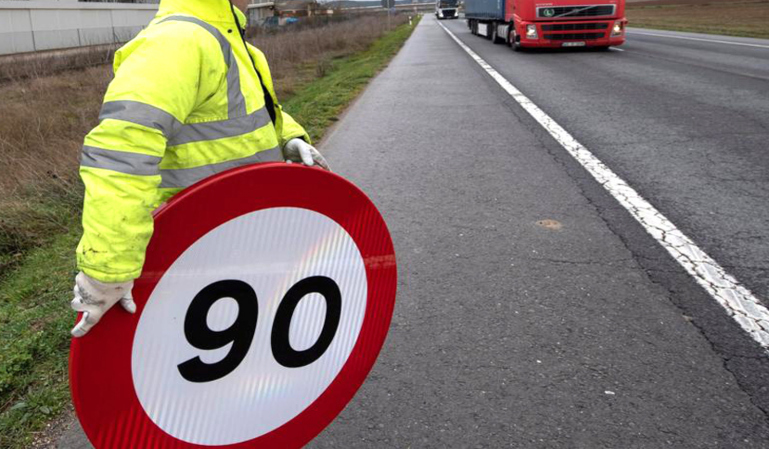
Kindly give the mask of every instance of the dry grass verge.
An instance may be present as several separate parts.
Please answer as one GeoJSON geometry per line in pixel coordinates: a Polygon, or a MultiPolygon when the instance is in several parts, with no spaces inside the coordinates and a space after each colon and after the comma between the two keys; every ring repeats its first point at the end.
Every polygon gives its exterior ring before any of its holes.
{"type": "Polygon", "coordinates": [[[28,53],[18,55],[0,56],[0,82],[16,81],[23,79],[42,77],[70,71],[75,68],[80,69],[108,64],[112,61],[115,50],[120,46],[115,44],[104,45],[28,53]]]}
{"type": "Polygon", "coordinates": [[[769,1],[699,0],[652,0],[628,3],[626,11],[630,26],[637,27],[727,35],[763,38],[769,38],[769,1]]]}
{"type": "MultiPolygon", "coordinates": [[[[388,31],[388,23],[385,16],[376,15],[358,17],[321,27],[300,29],[294,32],[289,30],[278,33],[259,34],[251,38],[251,42],[265,53],[275,80],[278,97],[283,101],[288,99],[304,84],[313,79],[324,75],[331,60],[362,51],[388,31]]],[[[402,24],[407,21],[407,16],[402,15],[393,19],[390,24],[391,28],[402,24]]]]}
{"type": "Polygon", "coordinates": [[[70,227],[81,197],[77,175],[78,157],[84,135],[95,124],[104,91],[110,79],[110,70],[101,67],[44,77],[28,77],[23,81],[0,84],[0,173],[0,277],[17,263],[26,250],[43,244],[51,237],[70,227]]]}

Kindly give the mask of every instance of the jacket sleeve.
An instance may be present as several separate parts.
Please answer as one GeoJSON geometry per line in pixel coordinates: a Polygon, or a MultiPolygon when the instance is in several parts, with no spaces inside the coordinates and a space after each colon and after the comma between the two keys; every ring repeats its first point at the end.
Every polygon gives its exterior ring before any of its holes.
{"type": "Polygon", "coordinates": [[[277,99],[271,74],[268,63],[264,54],[257,48],[249,44],[248,49],[250,51],[263,82],[272,96],[276,107],[276,129],[280,142],[281,147],[292,138],[301,138],[308,143],[312,143],[309,135],[301,125],[289,114],[283,110],[277,99]]]}
{"type": "Polygon", "coordinates": [[[283,110],[281,106],[278,103],[278,108],[283,119],[282,124],[281,137],[281,141],[283,145],[293,138],[300,138],[311,144],[311,139],[309,135],[305,130],[293,117],[283,110]]]}
{"type": "Polygon", "coordinates": [[[81,158],[80,175],[85,186],[83,214],[83,235],[77,249],[77,266],[88,275],[102,282],[124,282],[140,276],[145,256],[145,251],[153,232],[152,210],[157,207],[161,180],[159,165],[165,153],[167,138],[172,129],[182,124],[198,102],[202,46],[190,43],[206,42],[207,34],[199,37],[198,27],[191,24],[173,22],[151,27],[120,50],[115,56],[115,76],[108,88],[100,115],[100,124],[86,136],[81,158]]]}

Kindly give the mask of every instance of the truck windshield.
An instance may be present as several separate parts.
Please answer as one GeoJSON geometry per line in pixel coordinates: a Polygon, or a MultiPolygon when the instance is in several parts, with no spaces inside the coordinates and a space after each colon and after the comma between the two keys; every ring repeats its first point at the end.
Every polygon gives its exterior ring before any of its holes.
{"type": "Polygon", "coordinates": [[[456,7],[457,5],[458,0],[441,0],[439,3],[441,8],[447,8],[456,7]]]}

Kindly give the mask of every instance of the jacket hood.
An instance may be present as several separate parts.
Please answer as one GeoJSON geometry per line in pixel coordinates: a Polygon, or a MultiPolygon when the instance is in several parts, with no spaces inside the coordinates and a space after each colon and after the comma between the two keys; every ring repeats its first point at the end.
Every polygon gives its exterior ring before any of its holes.
{"type": "Polygon", "coordinates": [[[214,24],[215,23],[226,26],[232,26],[234,22],[232,11],[234,10],[238,19],[238,23],[243,30],[246,25],[246,16],[237,8],[232,6],[229,0],[161,0],[157,17],[160,18],[176,14],[181,14],[194,16],[206,22],[214,24]]]}

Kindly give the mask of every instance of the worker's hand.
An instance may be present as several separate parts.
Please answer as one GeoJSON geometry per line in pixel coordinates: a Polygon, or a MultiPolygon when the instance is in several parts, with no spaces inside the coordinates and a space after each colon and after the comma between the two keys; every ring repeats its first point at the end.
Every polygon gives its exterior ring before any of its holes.
{"type": "Polygon", "coordinates": [[[72,309],[83,314],[81,319],[70,333],[75,337],[82,337],[94,326],[99,322],[102,317],[115,303],[119,302],[124,309],[130,313],[135,313],[136,307],[131,295],[133,281],[121,283],[104,283],[94,279],[81,272],[76,277],[76,283],[74,289],[74,298],[71,303],[72,309]]]}
{"type": "Polygon", "coordinates": [[[298,138],[293,138],[287,142],[283,148],[283,156],[286,161],[302,163],[307,166],[312,166],[316,164],[326,170],[330,171],[329,165],[319,151],[311,145],[307,143],[302,139],[298,138]]]}

